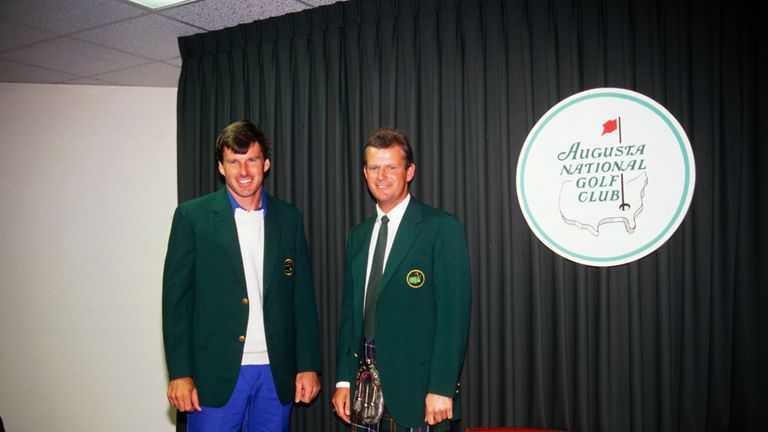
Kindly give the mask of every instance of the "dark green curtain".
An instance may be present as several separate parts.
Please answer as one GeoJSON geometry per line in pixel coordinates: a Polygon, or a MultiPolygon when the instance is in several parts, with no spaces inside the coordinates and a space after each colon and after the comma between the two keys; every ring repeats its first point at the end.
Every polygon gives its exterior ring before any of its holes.
{"type": "Polygon", "coordinates": [[[346,232],[375,210],[362,178],[361,148],[366,137],[379,126],[395,126],[409,133],[414,145],[417,170],[411,192],[421,200],[456,214],[467,228],[472,263],[474,300],[470,341],[462,380],[464,417],[457,427],[534,426],[581,431],[768,431],[768,286],[762,274],[768,265],[768,175],[764,166],[768,161],[768,108],[766,38],[755,4],[745,1],[583,0],[515,1],[352,0],[308,11],[181,39],[182,67],[178,99],[178,166],[180,202],[221,187],[211,150],[216,133],[229,122],[244,117],[261,122],[272,138],[274,155],[266,190],[303,210],[313,258],[323,344],[323,391],[312,407],[295,409],[292,431],[346,430],[330,411],[346,232]],[[577,265],[550,252],[529,230],[516,201],[515,167],[524,139],[538,118],[557,101],[584,89],[609,86],[633,89],[658,101],[674,114],[688,133],[696,159],[697,183],[690,211],[676,234],[658,251],[634,263],[603,269],[577,265]]]}

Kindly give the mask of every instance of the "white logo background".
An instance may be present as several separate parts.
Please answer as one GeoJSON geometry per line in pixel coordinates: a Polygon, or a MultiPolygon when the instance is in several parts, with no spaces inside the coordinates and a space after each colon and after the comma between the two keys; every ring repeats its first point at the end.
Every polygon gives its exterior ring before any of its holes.
{"type": "Polygon", "coordinates": [[[663,107],[644,95],[623,89],[601,88],[578,93],[553,106],[537,123],[531,131],[522,149],[517,168],[517,194],[524,216],[535,235],[553,251],[575,262],[596,266],[618,265],[636,260],[656,250],[675,232],[688,210],[695,184],[695,165],[688,138],[676,119],[663,107]],[[611,130],[610,121],[615,121],[616,130],[611,130]]]}

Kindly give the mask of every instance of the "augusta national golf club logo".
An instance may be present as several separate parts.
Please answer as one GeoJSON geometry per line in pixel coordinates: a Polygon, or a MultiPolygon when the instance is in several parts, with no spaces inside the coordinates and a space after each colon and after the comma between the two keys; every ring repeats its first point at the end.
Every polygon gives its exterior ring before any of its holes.
{"type": "Polygon", "coordinates": [[[694,159],[686,134],[672,115],[655,101],[641,94],[623,89],[601,88],[575,94],[552,107],[537,123],[528,135],[518,161],[517,176],[517,194],[524,216],[535,235],[553,251],[575,262],[596,266],[610,266],[634,261],[654,251],[673,234],[684,218],[692,197],[695,181],[694,159]]]}

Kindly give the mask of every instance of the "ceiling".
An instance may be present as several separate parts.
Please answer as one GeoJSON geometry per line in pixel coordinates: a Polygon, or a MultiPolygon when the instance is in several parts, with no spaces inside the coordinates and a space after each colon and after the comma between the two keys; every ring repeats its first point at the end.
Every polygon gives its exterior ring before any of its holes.
{"type": "Polygon", "coordinates": [[[286,14],[333,3],[340,0],[202,0],[159,11],[153,11],[125,0],[0,0],[0,82],[167,87],[177,87],[181,64],[177,38],[286,14]]]}

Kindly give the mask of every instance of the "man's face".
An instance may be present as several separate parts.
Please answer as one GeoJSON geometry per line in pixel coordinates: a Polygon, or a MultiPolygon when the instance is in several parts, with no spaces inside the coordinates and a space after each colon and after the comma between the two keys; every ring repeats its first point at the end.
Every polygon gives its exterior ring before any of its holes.
{"type": "Polygon", "coordinates": [[[413,164],[406,168],[405,153],[399,146],[393,146],[389,148],[381,149],[366,146],[365,155],[366,164],[363,169],[369,190],[376,200],[381,210],[387,213],[404,199],[408,193],[408,183],[412,180],[415,173],[415,165],[413,164]]]}
{"type": "Polygon", "coordinates": [[[234,153],[230,148],[225,147],[223,151],[222,160],[218,165],[219,171],[224,177],[227,188],[234,196],[237,201],[242,205],[241,200],[249,200],[261,193],[261,189],[264,181],[264,176],[270,167],[270,160],[264,160],[259,143],[254,141],[251,145],[247,153],[243,154],[234,153]]]}

